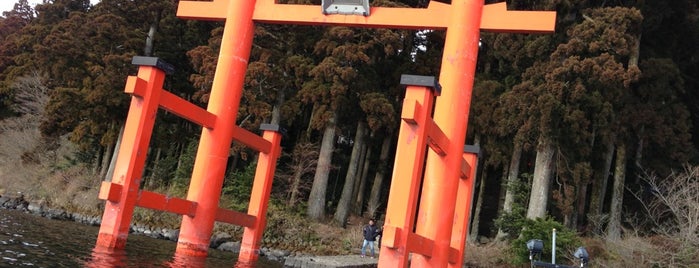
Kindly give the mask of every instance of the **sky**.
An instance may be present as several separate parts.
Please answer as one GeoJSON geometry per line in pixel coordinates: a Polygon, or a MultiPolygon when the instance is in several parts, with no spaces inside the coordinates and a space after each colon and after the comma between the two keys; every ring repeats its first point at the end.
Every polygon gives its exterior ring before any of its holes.
{"type": "MultiPolygon", "coordinates": [[[[14,6],[14,4],[18,2],[18,0],[0,0],[0,13],[7,11],[12,10],[14,6]]],[[[33,6],[37,4],[43,2],[40,0],[30,0],[28,1],[31,6],[33,6]]]]}
{"type": "MultiPolygon", "coordinates": [[[[2,12],[8,11],[13,9],[14,5],[14,4],[18,2],[18,0],[0,0],[0,14],[1,16],[2,12]]],[[[28,0],[29,4],[33,7],[37,4],[42,2],[42,0],[28,0]]],[[[90,1],[94,4],[99,1],[95,0],[90,1]]]]}

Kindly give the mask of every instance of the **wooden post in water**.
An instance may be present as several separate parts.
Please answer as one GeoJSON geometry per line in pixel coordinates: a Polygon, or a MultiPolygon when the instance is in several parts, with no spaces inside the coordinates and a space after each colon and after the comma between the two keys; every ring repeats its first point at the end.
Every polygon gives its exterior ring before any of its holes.
{"type": "Polygon", "coordinates": [[[138,197],[139,188],[151,136],[159,103],[166,72],[171,70],[171,66],[156,58],[136,57],[133,61],[135,65],[140,65],[138,75],[129,77],[125,87],[125,92],[132,95],[131,106],[126,122],[113,177],[110,182],[103,182],[99,198],[107,200],[105,207],[96,245],[109,248],[124,248],[130,228],[131,219],[138,197]]]}

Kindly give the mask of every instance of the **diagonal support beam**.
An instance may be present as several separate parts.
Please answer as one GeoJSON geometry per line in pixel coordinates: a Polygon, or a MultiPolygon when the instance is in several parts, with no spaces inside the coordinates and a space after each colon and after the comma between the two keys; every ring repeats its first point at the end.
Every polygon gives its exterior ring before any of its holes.
{"type": "Polygon", "coordinates": [[[256,217],[244,213],[222,208],[218,208],[216,213],[215,220],[219,222],[223,222],[244,227],[249,227],[254,226],[256,221],[256,217]]]}
{"type": "MultiPolygon", "coordinates": [[[[164,109],[199,125],[211,129],[215,127],[216,116],[202,108],[175,95],[165,90],[161,89],[161,93],[159,97],[159,105],[164,109]]],[[[259,152],[270,153],[272,144],[263,138],[245,129],[238,126],[234,126],[234,139],[259,152]]],[[[144,88],[147,82],[144,80],[134,76],[129,76],[127,80],[125,92],[135,96],[142,97],[146,93],[144,88]]]]}
{"type": "Polygon", "coordinates": [[[398,249],[402,246],[405,247],[406,252],[417,253],[428,257],[432,255],[432,251],[434,246],[434,241],[409,231],[406,231],[402,228],[390,225],[384,225],[382,236],[382,247],[386,247],[394,250],[398,249]]]}
{"type": "Polygon", "coordinates": [[[234,126],[234,134],[233,138],[238,141],[255,150],[262,153],[269,153],[272,149],[272,143],[257,135],[245,129],[238,126],[234,126]]]}
{"type": "Polygon", "coordinates": [[[196,209],[196,203],[184,199],[172,197],[165,195],[143,190],[140,190],[136,205],[140,207],[156,210],[169,212],[177,214],[182,215],[194,216],[196,209]]]}
{"type": "MultiPolygon", "coordinates": [[[[162,91],[159,97],[158,102],[159,106],[168,111],[199,125],[210,129],[214,127],[215,121],[215,116],[204,109],[163,89],[158,89],[162,91]]],[[[146,81],[136,76],[129,76],[126,81],[125,92],[130,95],[143,98],[147,92],[146,91],[146,81]]]]}
{"type": "Polygon", "coordinates": [[[463,179],[468,179],[471,173],[472,168],[469,164],[467,159],[465,155],[462,159],[461,167],[460,172],[460,178],[463,179]]]}
{"type": "Polygon", "coordinates": [[[214,128],[216,117],[211,113],[200,107],[165,90],[164,90],[160,97],[159,104],[163,109],[199,125],[210,129],[214,128]]]}
{"type": "MultiPolygon", "coordinates": [[[[174,213],[176,214],[194,216],[196,209],[196,203],[180,198],[171,197],[161,194],[143,190],[139,190],[136,200],[136,206],[156,210],[174,213]]],[[[112,202],[118,202],[123,200],[121,196],[123,188],[121,184],[103,181],[100,190],[98,198],[104,200],[112,202]]]]}
{"type": "MultiPolygon", "coordinates": [[[[424,127],[426,130],[427,137],[426,141],[427,145],[439,155],[443,156],[446,154],[443,148],[447,148],[446,147],[449,141],[445,134],[441,130],[434,122],[431,118],[427,118],[424,123],[424,127]]],[[[420,103],[416,101],[412,102],[406,102],[406,104],[403,108],[401,116],[401,119],[407,123],[413,125],[418,124],[418,116],[423,113],[422,109],[424,109],[420,103]]]]}
{"type": "Polygon", "coordinates": [[[440,156],[446,156],[445,148],[447,148],[449,141],[448,137],[444,133],[434,121],[433,119],[429,119],[426,123],[427,123],[428,134],[427,145],[440,156]]]}

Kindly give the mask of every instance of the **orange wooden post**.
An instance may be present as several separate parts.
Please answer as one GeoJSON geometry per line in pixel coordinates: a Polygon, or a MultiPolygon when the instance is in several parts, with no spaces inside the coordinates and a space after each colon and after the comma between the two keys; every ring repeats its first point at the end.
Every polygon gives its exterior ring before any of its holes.
{"type": "Polygon", "coordinates": [[[446,267],[449,259],[452,230],[458,186],[459,174],[463,160],[463,145],[465,141],[467,121],[468,117],[478,49],[481,18],[484,2],[476,0],[452,0],[451,5],[453,10],[447,31],[441,67],[440,82],[443,87],[442,95],[437,98],[435,106],[434,119],[436,123],[448,138],[448,145],[445,149],[446,155],[441,156],[433,152],[428,153],[418,218],[416,233],[434,241],[434,248],[432,256],[415,255],[411,263],[416,267],[446,267]]]}
{"type": "Polygon", "coordinates": [[[478,156],[480,148],[476,146],[472,146],[466,145],[464,148],[463,158],[464,162],[457,188],[457,194],[455,202],[456,206],[453,223],[448,266],[450,268],[461,268],[465,252],[465,244],[469,229],[470,216],[473,198],[473,190],[476,178],[478,156]]]}
{"type": "Polygon", "coordinates": [[[117,159],[113,176],[110,183],[103,184],[100,193],[100,198],[107,200],[97,240],[97,246],[120,249],[125,247],[133,212],[138,196],[138,192],[152,132],[158,107],[159,98],[161,94],[166,70],[171,70],[172,66],[156,58],[144,57],[134,57],[132,64],[140,65],[137,77],[131,76],[126,81],[125,92],[132,94],[132,98],[117,159]]]}
{"type": "Polygon", "coordinates": [[[241,265],[246,264],[252,265],[258,259],[261,239],[266,223],[266,214],[277,161],[281,153],[280,143],[282,136],[282,131],[278,125],[263,124],[260,128],[264,131],[263,138],[272,144],[270,152],[260,152],[248,208],[248,215],[255,216],[255,222],[252,227],[245,227],[238,260],[241,265]]]}
{"type": "MultiPolygon", "coordinates": [[[[241,1],[227,1],[225,26],[218,61],[207,110],[216,117],[215,126],[210,129],[203,129],[186,200],[197,202],[196,214],[192,216],[184,216],[181,225],[181,229],[176,252],[182,254],[194,256],[206,256],[208,251],[210,238],[217,213],[230,147],[234,132],[244,80],[253,38],[253,24],[252,17],[255,4],[255,0],[241,1]]],[[[209,12],[218,12],[221,10],[209,10],[209,12]]]]}
{"type": "Polygon", "coordinates": [[[387,268],[400,267],[407,267],[410,248],[408,244],[410,235],[413,231],[416,211],[419,187],[422,180],[423,167],[426,153],[426,147],[431,117],[435,95],[439,95],[440,87],[434,77],[407,75],[402,75],[401,80],[401,85],[407,85],[406,93],[403,103],[403,107],[393,174],[387,207],[387,212],[385,220],[378,266],[387,268]]]}

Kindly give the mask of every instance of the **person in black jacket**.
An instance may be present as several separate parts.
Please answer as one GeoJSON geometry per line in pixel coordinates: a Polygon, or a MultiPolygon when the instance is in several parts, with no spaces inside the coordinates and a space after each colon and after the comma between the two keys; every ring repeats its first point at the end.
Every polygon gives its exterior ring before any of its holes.
{"type": "Polygon", "coordinates": [[[369,219],[369,224],[364,227],[363,230],[363,236],[364,238],[361,250],[361,257],[365,257],[366,256],[366,252],[365,250],[367,246],[368,245],[371,251],[371,257],[374,258],[375,256],[374,242],[376,241],[376,237],[382,232],[375,226],[375,222],[373,219],[369,219]]]}

